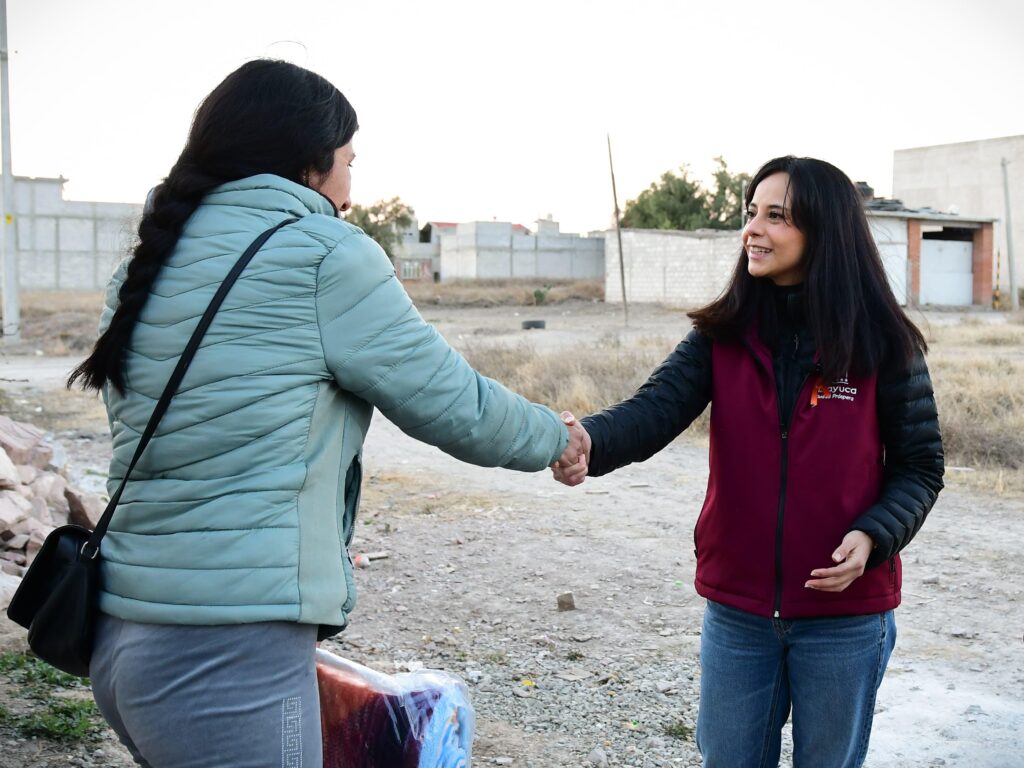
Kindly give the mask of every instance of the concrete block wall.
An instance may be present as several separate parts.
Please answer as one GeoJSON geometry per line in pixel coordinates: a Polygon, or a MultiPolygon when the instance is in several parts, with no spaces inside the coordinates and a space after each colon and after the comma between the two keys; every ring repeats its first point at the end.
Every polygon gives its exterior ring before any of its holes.
{"type": "MultiPolygon", "coordinates": [[[[728,283],[740,251],[739,232],[686,232],[666,230],[627,230],[622,230],[627,298],[632,302],[654,302],[689,308],[704,305],[718,296],[728,283]]],[[[605,233],[605,300],[611,303],[619,303],[623,300],[620,280],[618,243],[614,229],[605,233]]]]}
{"type": "Polygon", "coordinates": [[[468,247],[460,247],[457,234],[447,234],[441,236],[440,240],[441,256],[440,254],[441,281],[452,279],[477,279],[477,264],[475,250],[468,247]]]}
{"type": "Polygon", "coordinates": [[[604,242],[602,237],[585,237],[575,234],[551,232],[545,234],[527,235],[517,233],[510,222],[475,222],[458,225],[455,235],[441,236],[441,281],[456,279],[527,279],[531,278],[568,279],[602,279],[604,275],[604,242]]]}
{"type": "Polygon", "coordinates": [[[142,211],[140,204],[69,201],[63,199],[63,179],[15,177],[15,237],[19,271],[19,283],[22,290],[100,290],[104,288],[112,272],[129,251],[142,211]]]}

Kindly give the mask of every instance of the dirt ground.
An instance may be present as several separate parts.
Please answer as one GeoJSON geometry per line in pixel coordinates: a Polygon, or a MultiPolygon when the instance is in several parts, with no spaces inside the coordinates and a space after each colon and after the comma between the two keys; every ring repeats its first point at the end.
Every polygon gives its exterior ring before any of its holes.
{"type": "MultiPolygon", "coordinates": [[[[601,764],[639,766],[699,764],[692,736],[699,672],[697,660],[702,602],[693,589],[692,530],[703,496],[707,473],[706,446],[685,436],[649,461],[567,490],[544,473],[529,475],[468,466],[411,439],[381,418],[375,418],[364,454],[367,477],[354,551],[387,551],[389,556],[356,573],[361,596],[350,629],[328,645],[337,652],[387,672],[417,663],[454,672],[468,679],[478,718],[475,763],[543,767],[601,764]],[[556,594],[573,591],[578,610],[558,612],[556,594]]],[[[1024,767],[1024,511],[1024,496],[988,492],[959,470],[947,474],[947,486],[920,534],[904,554],[905,578],[896,649],[880,694],[868,763],[872,768],[921,766],[1024,767]]],[[[634,307],[628,331],[615,307],[580,303],[555,307],[478,309],[426,308],[423,312],[453,344],[530,342],[540,349],[566,349],[613,334],[629,338],[666,337],[666,352],[688,325],[682,314],[652,307],[634,307]],[[521,331],[523,319],[546,319],[544,331],[521,331]]],[[[67,449],[75,476],[85,483],[100,483],[109,451],[105,420],[95,400],[60,392],[60,381],[77,359],[16,356],[0,362],[8,413],[48,425],[67,449]]],[[[109,740],[70,747],[19,739],[0,725],[0,766],[127,765],[123,751],[109,740]]],[[[21,634],[0,621],[0,649],[19,646],[21,634]]],[[[17,694],[0,681],[0,705],[14,702],[17,694]]]]}

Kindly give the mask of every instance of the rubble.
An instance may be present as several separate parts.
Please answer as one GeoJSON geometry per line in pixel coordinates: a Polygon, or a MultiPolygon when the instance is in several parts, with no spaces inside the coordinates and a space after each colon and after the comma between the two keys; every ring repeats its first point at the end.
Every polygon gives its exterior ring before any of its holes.
{"type": "Polygon", "coordinates": [[[15,421],[0,414],[0,609],[6,608],[22,576],[40,549],[47,535],[57,527],[71,522],[91,528],[97,523],[106,505],[105,498],[82,491],[69,484],[66,454],[62,447],[48,439],[44,432],[30,424],[15,421]]]}
{"type": "Polygon", "coordinates": [[[54,449],[45,438],[44,433],[33,425],[15,421],[6,416],[0,415],[0,446],[15,465],[25,465],[44,470],[50,462],[54,455],[54,449]]]}

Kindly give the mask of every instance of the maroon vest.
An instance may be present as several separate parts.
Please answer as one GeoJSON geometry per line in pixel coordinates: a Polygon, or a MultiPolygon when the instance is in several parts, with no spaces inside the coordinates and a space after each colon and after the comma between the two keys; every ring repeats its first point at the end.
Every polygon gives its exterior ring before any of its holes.
{"type": "Polygon", "coordinates": [[[743,343],[714,343],[712,351],[712,400],[710,446],[710,474],[705,502],[695,529],[697,592],[706,598],[759,615],[784,619],[876,613],[894,608],[900,603],[901,566],[898,556],[866,572],[840,593],[827,593],[804,588],[813,569],[833,566],[831,557],[853,522],[879,498],[883,480],[883,451],[876,410],[876,374],[825,384],[813,372],[803,385],[783,438],[771,353],[752,331],[743,343]]]}

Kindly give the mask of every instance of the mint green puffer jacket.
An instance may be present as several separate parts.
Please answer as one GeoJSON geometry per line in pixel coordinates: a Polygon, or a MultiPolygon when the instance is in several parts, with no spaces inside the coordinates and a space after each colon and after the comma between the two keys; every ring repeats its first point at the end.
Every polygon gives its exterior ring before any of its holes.
{"type": "MultiPolygon", "coordinates": [[[[273,235],[238,279],[208,331],[179,390],[127,486],[102,547],[101,611],[131,621],[176,624],[222,624],[281,620],[343,627],[356,600],[348,551],[359,497],[361,450],[374,407],[408,434],[469,463],[528,471],[542,470],[561,455],[569,437],[556,413],[528,401],[476,373],[416,311],[382,249],[357,228],[335,217],[331,204],[318,193],[273,175],[260,175],[221,186],[202,201],[158,277],[136,325],[126,359],[126,394],[104,391],[114,444],[108,489],[116,490],[156,402],[198,320],[230,267],[258,234],[286,218],[301,217],[273,235]]],[[[108,325],[127,266],[122,264],[109,286],[101,329],[108,325]]]]}

